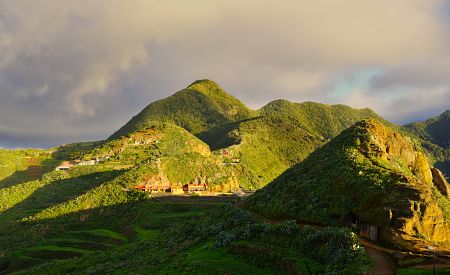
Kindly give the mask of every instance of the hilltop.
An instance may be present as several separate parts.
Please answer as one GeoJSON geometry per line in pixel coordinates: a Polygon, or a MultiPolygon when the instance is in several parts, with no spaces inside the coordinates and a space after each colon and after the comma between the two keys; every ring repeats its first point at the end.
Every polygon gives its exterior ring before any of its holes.
{"type": "Polygon", "coordinates": [[[222,124],[241,120],[255,116],[255,113],[249,109],[241,102],[227,93],[218,85],[214,82],[209,80],[197,80],[184,89],[167,98],[151,103],[138,114],[111,136],[109,139],[113,139],[143,128],[156,121],[171,121],[184,128],[194,134],[198,134],[214,126],[222,124]]]}
{"type": "Polygon", "coordinates": [[[446,250],[450,250],[450,214],[449,185],[438,171],[430,166],[423,152],[409,137],[403,135],[375,120],[365,120],[356,124],[343,132],[334,139],[313,153],[304,161],[289,169],[266,187],[256,192],[246,203],[249,208],[263,215],[275,218],[292,218],[328,224],[339,224],[350,217],[364,223],[372,225],[380,229],[380,240],[408,249],[422,249],[423,245],[431,242],[446,250]]]}
{"type": "Polygon", "coordinates": [[[438,116],[431,118],[423,122],[416,122],[404,126],[408,131],[418,136],[422,139],[422,146],[429,152],[431,160],[435,163],[436,167],[440,168],[448,177],[450,174],[450,109],[438,116]]]}
{"type": "Polygon", "coordinates": [[[158,122],[167,122],[175,124],[183,128],[206,143],[214,151],[219,153],[224,150],[235,160],[234,170],[241,187],[254,190],[264,186],[288,168],[304,159],[314,150],[359,120],[370,118],[375,118],[387,122],[370,109],[356,109],[343,105],[329,105],[311,102],[295,103],[285,100],[277,100],[270,103],[258,110],[251,110],[237,99],[227,93],[216,83],[210,80],[198,80],[184,89],[167,98],[150,104],[124,126],[111,136],[108,140],[113,140],[158,122]]]}

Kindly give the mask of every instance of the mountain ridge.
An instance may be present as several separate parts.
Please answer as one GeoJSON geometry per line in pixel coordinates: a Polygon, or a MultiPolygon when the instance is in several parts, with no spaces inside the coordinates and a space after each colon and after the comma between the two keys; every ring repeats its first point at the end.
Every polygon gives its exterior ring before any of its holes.
{"type": "Polygon", "coordinates": [[[110,137],[109,140],[114,139],[150,125],[156,120],[171,122],[185,129],[208,144],[213,151],[228,149],[239,162],[235,163],[242,187],[246,189],[257,189],[267,184],[285,170],[296,163],[303,160],[307,155],[343,130],[360,120],[368,118],[374,118],[389,123],[369,108],[355,109],[342,104],[332,105],[310,102],[296,103],[285,100],[277,100],[270,102],[258,110],[251,110],[240,101],[230,95],[216,83],[210,80],[198,80],[168,98],[149,104],[146,108],[110,137]]]}

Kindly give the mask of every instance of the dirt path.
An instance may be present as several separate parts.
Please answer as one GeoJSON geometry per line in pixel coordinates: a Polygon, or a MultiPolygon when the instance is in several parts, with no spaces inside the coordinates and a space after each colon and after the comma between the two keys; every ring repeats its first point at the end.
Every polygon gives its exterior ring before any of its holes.
{"type": "Polygon", "coordinates": [[[364,247],[369,257],[373,264],[373,267],[369,270],[368,275],[384,275],[395,274],[395,270],[396,270],[395,266],[393,263],[386,254],[375,249],[367,246],[364,247]]]}

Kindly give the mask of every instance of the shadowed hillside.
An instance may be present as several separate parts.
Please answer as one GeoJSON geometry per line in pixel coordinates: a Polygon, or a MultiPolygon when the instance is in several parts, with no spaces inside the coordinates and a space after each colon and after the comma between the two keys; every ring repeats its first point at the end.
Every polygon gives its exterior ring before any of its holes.
{"type": "Polygon", "coordinates": [[[431,156],[432,161],[435,162],[435,165],[444,172],[447,177],[450,176],[450,109],[438,116],[422,122],[415,122],[404,126],[409,131],[420,137],[423,141],[422,142],[423,147],[428,151],[431,156]]]}

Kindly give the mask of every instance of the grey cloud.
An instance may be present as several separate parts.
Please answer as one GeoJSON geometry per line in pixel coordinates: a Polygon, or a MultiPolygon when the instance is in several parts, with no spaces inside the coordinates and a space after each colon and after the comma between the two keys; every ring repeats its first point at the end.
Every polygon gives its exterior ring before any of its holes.
{"type": "Polygon", "coordinates": [[[437,114],[450,105],[449,87],[450,55],[449,17],[444,11],[445,0],[401,0],[393,2],[388,0],[300,1],[227,1],[71,0],[61,1],[51,0],[0,0],[0,146],[54,145],[73,141],[105,138],[150,102],[167,96],[199,78],[211,78],[253,108],[259,108],[270,100],[285,98],[295,101],[313,100],[328,103],[344,103],[359,107],[370,107],[389,119],[401,123],[437,114]],[[372,80],[369,86],[338,98],[331,94],[337,84],[350,80],[355,72],[381,66],[386,73],[372,80]]]}

